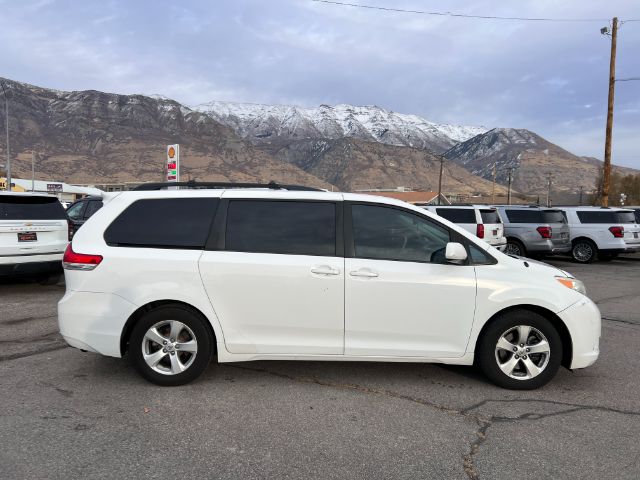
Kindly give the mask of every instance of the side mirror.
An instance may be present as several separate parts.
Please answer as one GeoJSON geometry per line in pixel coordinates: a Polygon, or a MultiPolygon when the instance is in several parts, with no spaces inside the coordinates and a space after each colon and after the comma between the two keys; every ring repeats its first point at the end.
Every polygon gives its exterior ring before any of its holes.
{"type": "Polygon", "coordinates": [[[450,242],[446,244],[445,256],[446,260],[451,263],[459,264],[464,262],[467,258],[467,252],[463,245],[459,243],[455,242],[450,242]]]}

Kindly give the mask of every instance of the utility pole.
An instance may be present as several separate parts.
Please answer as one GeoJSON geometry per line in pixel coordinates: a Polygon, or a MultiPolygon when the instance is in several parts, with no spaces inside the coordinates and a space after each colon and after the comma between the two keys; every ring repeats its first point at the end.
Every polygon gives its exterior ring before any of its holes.
{"type": "MultiPolygon", "coordinates": [[[[603,173],[602,198],[602,206],[608,206],[609,200],[610,181],[611,169],[611,148],[612,138],[613,116],[615,85],[615,70],[618,23],[618,17],[612,18],[611,43],[610,65],[609,78],[608,101],[605,146],[603,173]]],[[[608,34],[608,28],[606,27],[600,30],[602,34],[608,34]]]]}
{"type": "Polygon", "coordinates": [[[511,206],[511,200],[512,180],[512,174],[514,167],[509,167],[508,170],[508,185],[507,204],[511,206]]]}
{"type": "Polygon", "coordinates": [[[497,164],[498,163],[494,162],[492,175],[493,175],[492,197],[492,204],[495,204],[495,190],[496,184],[497,168],[497,164]]]}
{"type": "Polygon", "coordinates": [[[441,205],[441,201],[442,183],[443,171],[444,157],[443,155],[439,155],[440,159],[439,181],[438,188],[438,194],[437,205],[441,205]]]}
{"type": "Polygon", "coordinates": [[[32,187],[31,191],[34,192],[35,190],[34,186],[35,184],[35,151],[32,150],[32,187]]]}
{"type": "Polygon", "coordinates": [[[9,110],[7,94],[4,83],[3,81],[1,84],[5,100],[5,113],[6,135],[6,151],[7,155],[6,168],[6,190],[10,191],[12,190],[11,183],[11,163],[10,156],[9,133],[9,110]]]}
{"type": "Polygon", "coordinates": [[[550,208],[551,193],[552,177],[552,173],[550,172],[549,171],[547,175],[548,177],[548,186],[547,193],[546,206],[550,208]]]}

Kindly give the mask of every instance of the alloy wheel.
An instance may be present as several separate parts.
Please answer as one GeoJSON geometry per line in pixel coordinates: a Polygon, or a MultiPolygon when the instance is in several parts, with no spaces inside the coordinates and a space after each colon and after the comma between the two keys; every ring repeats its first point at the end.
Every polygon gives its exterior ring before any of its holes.
{"type": "Polygon", "coordinates": [[[583,242],[576,244],[573,250],[573,255],[576,260],[580,262],[587,262],[593,257],[594,253],[592,246],[589,243],[583,242]]]}
{"type": "Polygon", "coordinates": [[[145,334],[141,345],[143,358],[147,365],[156,372],[166,375],[174,375],[182,373],[194,363],[198,349],[197,340],[192,330],[182,322],[175,320],[164,320],[153,325],[145,334]]]}
{"type": "Polygon", "coordinates": [[[551,351],[549,342],[541,331],[528,325],[517,325],[504,332],[499,338],[495,348],[495,358],[499,368],[505,375],[517,380],[529,380],[536,377],[542,373],[548,365],[551,351]]]}
{"type": "Polygon", "coordinates": [[[504,252],[506,254],[518,256],[522,256],[522,253],[520,248],[517,244],[511,243],[507,243],[504,252]]]}

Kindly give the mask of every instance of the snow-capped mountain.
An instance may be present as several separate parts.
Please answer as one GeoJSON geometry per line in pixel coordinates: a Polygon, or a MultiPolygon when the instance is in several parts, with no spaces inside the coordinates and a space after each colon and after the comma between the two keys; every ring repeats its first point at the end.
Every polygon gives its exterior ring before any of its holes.
{"type": "Polygon", "coordinates": [[[235,130],[240,135],[255,144],[278,143],[307,139],[337,139],[347,137],[378,142],[391,145],[412,147],[441,153],[455,145],[487,131],[485,127],[464,126],[436,124],[416,115],[396,113],[377,106],[323,105],[313,108],[304,108],[296,106],[255,104],[212,101],[191,108],[204,113],[235,130]]]}

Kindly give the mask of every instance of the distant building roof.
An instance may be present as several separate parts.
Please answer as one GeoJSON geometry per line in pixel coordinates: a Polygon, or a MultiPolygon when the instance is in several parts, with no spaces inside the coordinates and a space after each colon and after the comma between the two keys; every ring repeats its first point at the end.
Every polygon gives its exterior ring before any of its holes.
{"type": "MultiPolygon", "coordinates": [[[[365,193],[370,195],[374,195],[397,199],[410,203],[432,203],[437,201],[438,192],[426,191],[363,191],[360,193],[365,193]]],[[[450,203],[443,194],[441,197],[442,201],[447,204],[450,203]]]]}
{"type": "MultiPolygon", "coordinates": [[[[41,192],[45,192],[50,191],[49,186],[53,184],[61,186],[59,191],[63,193],[67,193],[83,195],[102,195],[103,191],[99,189],[91,187],[82,187],[68,184],[63,182],[50,181],[34,180],[34,191],[41,192]]],[[[31,191],[32,185],[32,180],[12,178],[12,184],[27,191],[31,191]]]]}

